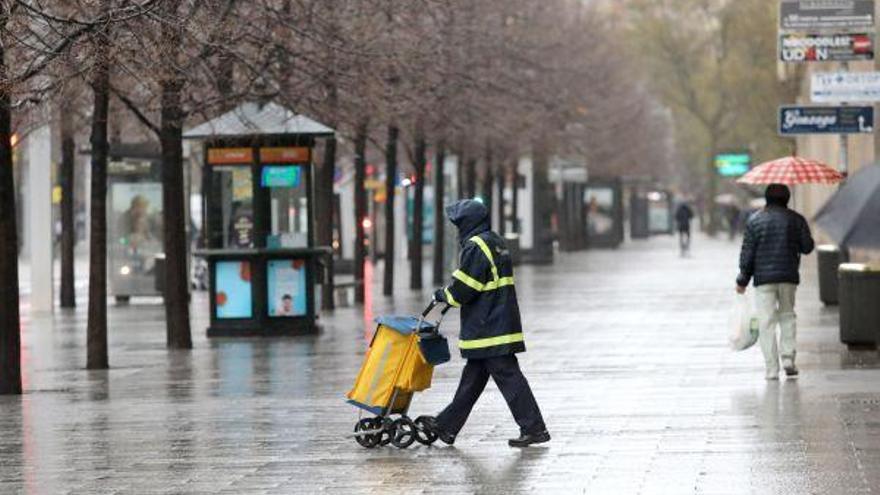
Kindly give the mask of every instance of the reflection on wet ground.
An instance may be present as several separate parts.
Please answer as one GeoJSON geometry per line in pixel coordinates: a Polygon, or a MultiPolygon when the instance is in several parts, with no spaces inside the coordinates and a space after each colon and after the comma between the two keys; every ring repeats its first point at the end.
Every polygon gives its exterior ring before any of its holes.
{"type": "MultiPolygon", "coordinates": [[[[799,295],[801,379],[765,384],[758,349],[735,354],[725,348],[727,312],[731,299],[736,247],[725,242],[699,240],[690,259],[678,259],[674,240],[662,238],[607,251],[563,255],[554,267],[520,267],[517,276],[529,350],[521,359],[554,437],[548,446],[519,451],[505,445],[517,430],[498,391],[491,384],[454,447],[364,450],[347,437],[359,414],[341,400],[356,375],[371,328],[364,328],[365,315],[416,312],[431,293],[414,294],[402,289],[393,302],[373,292],[368,309],[343,308],[324,318],[320,335],[290,339],[205,339],[205,320],[195,322],[195,349],[189,353],[165,349],[161,307],[135,305],[111,309],[111,371],[85,372],[85,310],[24,321],[26,395],[0,398],[0,493],[453,493],[864,493],[880,489],[880,366],[876,351],[847,352],[837,341],[836,312],[820,307],[811,272],[799,295]]],[[[436,413],[452,395],[462,363],[456,359],[436,370],[433,388],[415,397],[413,414],[436,413]]],[[[207,305],[203,295],[196,295],[193,313],[204,314],[207,305]]],[[[454,336],[458,325],[450,320],[445,332],[454,336]]]]}

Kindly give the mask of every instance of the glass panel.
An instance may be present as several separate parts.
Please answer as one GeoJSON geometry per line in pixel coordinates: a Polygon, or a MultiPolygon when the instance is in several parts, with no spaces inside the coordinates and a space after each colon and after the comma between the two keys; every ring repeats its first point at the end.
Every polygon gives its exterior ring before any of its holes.
{"type": "Polygon", "coordinates": [[[305,261],[301,259],[269,260],[267,266],[268,301],[268,316],[303,316],[307,314],[306,274],[305,261]]]}
{"type": "Polygon", "coordinates": [[[242,261],[218,261],[215,265],[215,273],[216,287],[215,291],[216,303],[216,317],[221,319],[230,318],[252,318],[252,299],[251,266],[250,262],[242,261]]]}
{"type": "Polygon", "coordinates": [[[229,166],[213,168],[215,191],[219,192],[220,205],[222,212],[222,248],[250,248],[254,246],[253,184],[251,167],[247,166],[229,166]]]}
{"type": "Polygon", "coordinates": [[[299,166],[283,166],[274,165],[263,167],[262,180],[262,185],[270,190],[271,230],[266,243],[268,248],[297,248],[308,247],[308,220],[309,216],[307,191],[303,168],[299,166]]]}
{"type": "Polygon", "coordinates": [[[587,227],[589,236],[597,236],[608,235],[612,233],[614,226],[615,219],[614,214],[614,188],[597,186],[585,188],[584,197],[587,207],[587,227]]]}
{"type": "Polygon", "coordinates": [[[110,185],[108,224],[109,279],[111,291],[114,295],[151,295],[156,293],[154,268],[155,262],[155,255],[163,251],[162,233],[162,185],[157,182],[116,182],[110,185]]]}

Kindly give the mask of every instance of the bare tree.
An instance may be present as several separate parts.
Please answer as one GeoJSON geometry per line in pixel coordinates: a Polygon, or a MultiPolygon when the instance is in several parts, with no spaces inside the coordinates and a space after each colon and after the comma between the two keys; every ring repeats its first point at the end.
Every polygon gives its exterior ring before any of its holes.
{"type": "MultiPolygon", "coordinates": [[[[91,188],[89,296],[87,335],[87,369],[105,369],[109,367],[107,328],[107,217],[106,208],[107,186],[107,167],[109,154],[108,125],[110,86],[111,31],[108,24],[92,35],[93,65],[90,85],[93,93],[92,127],[90,139],[91,147],[91,188]]],[[[111,6],[111,0],[102,0],[100,12],[109,13],[111,6]]]]}
{"type": "Polygon", "coordinates": [[[20,335],[18,277],[18,249],[15,196],[15,187],[13,178],[12,141],[12,86],[10,81],[7,54],[9,43],[7,27],[11,14],[9,5],[5,2],[0,2],[0,394],[21,394],[22,388],[20,362],[20,335]]]}

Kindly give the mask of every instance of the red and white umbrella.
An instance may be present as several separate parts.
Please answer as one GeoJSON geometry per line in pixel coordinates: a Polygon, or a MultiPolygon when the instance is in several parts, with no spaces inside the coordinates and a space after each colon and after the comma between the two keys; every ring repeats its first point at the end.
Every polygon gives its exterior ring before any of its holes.
{"type": "Polygon", "coordinates": [[[753,184],[771,184],[775,183],[791,185],[798,184],[836,184],[846,179],[842,173],[827,165],[815,160],[794,156],[789,156],[760,164],[737,180],[738,183],[753,184]]]}

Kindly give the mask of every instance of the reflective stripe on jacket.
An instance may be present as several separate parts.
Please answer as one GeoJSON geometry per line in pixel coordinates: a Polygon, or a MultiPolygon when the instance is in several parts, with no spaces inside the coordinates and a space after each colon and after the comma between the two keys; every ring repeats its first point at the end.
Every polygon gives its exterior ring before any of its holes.
{"type": "Polygon", "coordinates": [[[469,238],[464,244],[461,254],[460,266],[453,274],[453,282],[442,291],[447,303],[461,308],[461,331],[459,345],[463,358],[485,358],[523,352],[525,347],[515,290],[511,259],[503,239],[494,232],[486,231],[469,238]]]}

